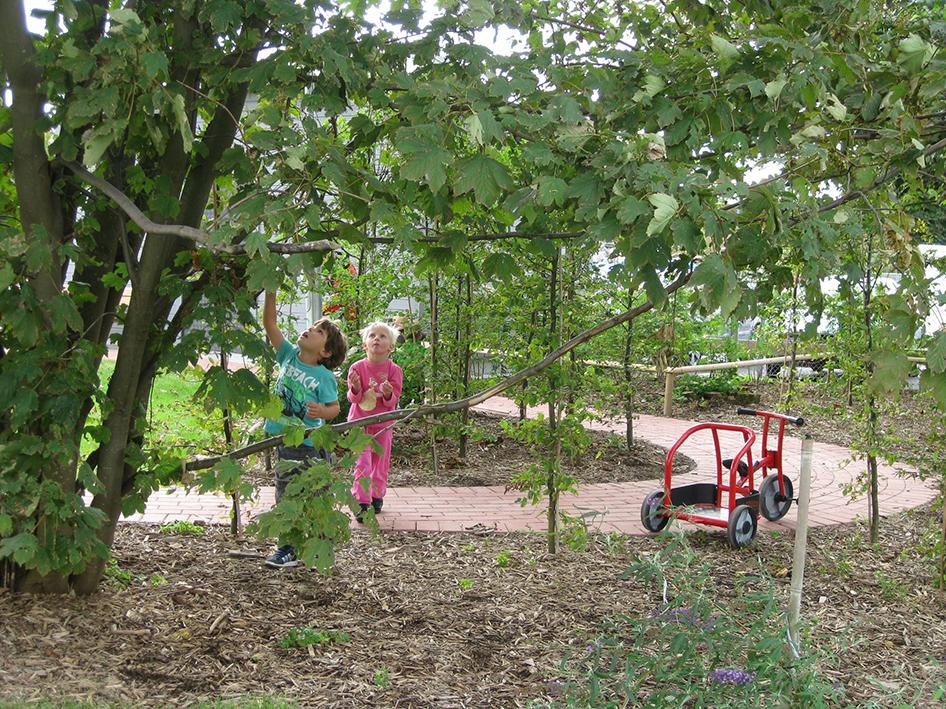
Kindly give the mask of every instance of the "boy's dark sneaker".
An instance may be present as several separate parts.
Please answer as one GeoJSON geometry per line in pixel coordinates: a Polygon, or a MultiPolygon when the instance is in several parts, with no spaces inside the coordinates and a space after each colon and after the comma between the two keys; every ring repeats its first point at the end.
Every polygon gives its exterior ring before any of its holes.
{"type": "Polygon", "coordinates": [[[294,547],[291,545],[283,545],[267,558],[265,562],[266,566],[272,568],[283,568],[299,566],[302,562],[297,559],[294,552],[294,547]]]}
{"type": "Polygon", "coordinates": [[[364,516],[365,514],[371,506],[371,505],[364,503],[359,503],[360,510],[355,517],[356,521],[360,524],[364,524],[364,516]]]}
{"type": "Polygon", "coordinates": [[[372,505],[376,514],[380,513],[382,509],[383,505],[383,498],[372,498],[372,505]]]}

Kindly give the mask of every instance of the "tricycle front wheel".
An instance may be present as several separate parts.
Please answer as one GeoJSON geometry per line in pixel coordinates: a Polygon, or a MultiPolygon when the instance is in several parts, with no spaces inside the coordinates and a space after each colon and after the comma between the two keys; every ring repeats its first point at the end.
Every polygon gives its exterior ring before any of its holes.
{"type": "Polygon", "coordinates": [[[663,505],[664,493],[661,489],[652,493],[647,496],[643,502],[641,509],[641,520],[644,527],[647,531],[654,533],[660,532],[667,524],[669,520],[668,517],[660,514],[663,505]]]}
{"type": "Polygon", "coordinates": [[[768,520],[773,521],[780,520],[790,509],[793,499],[793,484],[787,476],[781,476],[784,483],[784,495],[781,494],[778,482],[778,475],[769,475],[763,481],[759,489],[759,506],[761,514],[768,520]]]}

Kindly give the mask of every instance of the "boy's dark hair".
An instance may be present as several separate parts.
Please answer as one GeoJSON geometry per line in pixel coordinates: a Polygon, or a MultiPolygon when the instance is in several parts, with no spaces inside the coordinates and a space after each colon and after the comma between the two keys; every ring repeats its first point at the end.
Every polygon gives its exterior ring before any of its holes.
{"type": "Polygon", "coordinates": [[[330,319],[322,317],[315,324],[316,327],[323,327],[326,333],[325,345],[325,349],[330,353],[329,357],[321,361],[322,365],[331,370],[338,368],[345,360],[347,353],[348,346],[346,338],[339,328],[337,324],[330,319]]]}

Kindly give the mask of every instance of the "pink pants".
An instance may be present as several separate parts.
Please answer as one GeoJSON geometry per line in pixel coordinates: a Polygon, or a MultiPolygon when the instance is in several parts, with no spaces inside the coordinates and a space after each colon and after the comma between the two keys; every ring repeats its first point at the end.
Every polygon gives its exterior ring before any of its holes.
{"type": "Polygon", "coordinates": [[[379,453],[372,444],[365,448],[356,462],[354,472],[354,483],[352,489],[352,493],[359,503],[370,504],[373,498],[384,498],[386,493],[390,462],[392,444],[393,430],[389,429],[381,433],[367,432],[374,435],[377,442],[382,449],[379,453]],[[362,489],[361,481],[366,478],[371,480],[367,490],[362,489]]]}

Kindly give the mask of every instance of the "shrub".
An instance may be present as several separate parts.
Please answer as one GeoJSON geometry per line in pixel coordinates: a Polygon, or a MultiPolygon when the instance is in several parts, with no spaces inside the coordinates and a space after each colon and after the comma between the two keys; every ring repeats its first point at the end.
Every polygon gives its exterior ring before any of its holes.
{"type": "Polygon", "coordinates": [[[725,370],[706,376],[690,374],[680,376],[676,383],[675,389],[676,395],[687,400],[702,398],[715,394],[730,396],[738,395],[743,392],[747,379],[736,374],[735,370],[725,370]]]}
{"type": "Polygon", "coordinates": [[[701,564],[681,535],[670,535],[670,542],[651,558],[640,558],[626,573],[664,590],[664,601],[642,617],[621,616],[610,619],[606,632],[588,643],[584,651],[564,661],[561,697],[551,705],[608,707],[615,706],[671,707],[682,706],[826,707],[839,705],[843,692],[815,669],[821,658],[812,646],[797,660],[785,640],[785,615],[777,599],[772,579],[760,573],[747,582],[737,577],[735,590],[722,599],[711,588],[708,564],[701,564]]]}

